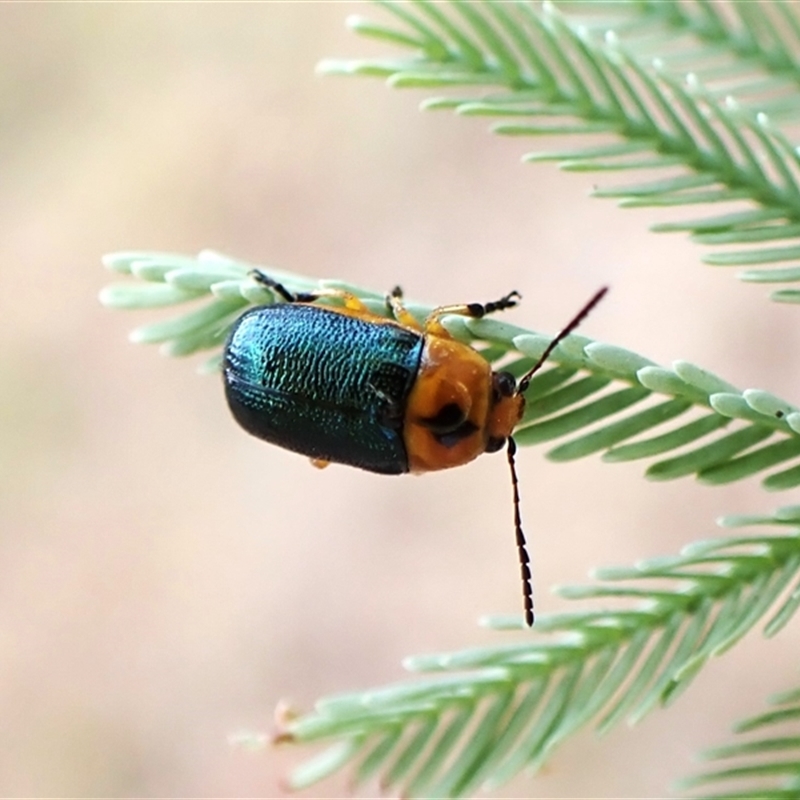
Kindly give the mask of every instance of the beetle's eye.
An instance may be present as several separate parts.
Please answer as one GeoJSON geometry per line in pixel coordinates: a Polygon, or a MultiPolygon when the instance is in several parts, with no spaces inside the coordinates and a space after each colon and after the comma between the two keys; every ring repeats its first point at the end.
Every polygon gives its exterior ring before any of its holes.
{"type": "Polygon", "coordinates": [[[489,437],[486,446],[485,452],[490,453],[497,452],[505,446],[507,439],[500,437],[489,437]]]}
{"type": "Polygon", "coordinates": [[[445,447],[452,447],[460,441],[476,432],[479,427],[469,420],[462,408],[457,403],[448,403],[439,410],[436,415],[420,420],[426,427],[430,429],[435,439],[445,447]]]}
{"type": "Polygon", "coordinates": [[[516,381],[514,377],[511,373],[504,371],[493,373],[492,377],[493,385],[493,393],[496,400],[503,397],[510,397],[514,395],[516,391],[516,381]]]}

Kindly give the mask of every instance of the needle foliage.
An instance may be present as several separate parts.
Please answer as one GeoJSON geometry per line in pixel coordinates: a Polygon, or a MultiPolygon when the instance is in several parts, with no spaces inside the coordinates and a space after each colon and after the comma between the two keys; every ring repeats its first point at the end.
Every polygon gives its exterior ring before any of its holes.
{"type": "MultiPolygon", "coordinates": [[[[688,206],[685,222],[654,225],[654,232],[681,231],[713,250],[702,257],[709,265],[749,267],[738,275],[749,282],[785,284],[771,295],[777,301],[800,303],[800,175],[792,128],[800,114],[800,10],[790,2],[720,3],[697,0],[613,3],[449,2],[376,2],[375,19],[353,18],[348,23],[357,33],[384,41],[393,55],[378,60],[324,62],[322,72],[383,77],[389,85],[435,91],[421,106],[492,119],[495,134],[531,138],[559,136],[558,150],[534,149],[524,161],[552,161],[567,170],[622,174],[621,183],[595,187],[594,194],[630,206],[688,206]]],[[[533,634],[497,645],[409,658],[404,665],[417,676],[398,684],[321,699],[311,713],[283,720],[279,739],[298,743],[327,742],[329,747],[295,771],[291,785],[303,788],[345,768],[357,783],[373,781],[406,797],[462,797],[501,785],[522,771],[539,768],[556,745],[587,724],[605,730],[623,719],[632,722],[676,700],[711,657],[723,655],[756,626],[768,637],[782,631],[800,606],[800,506],[784,506],[770,514],[722,519],[730,534],[691,543],[677,554],[596,572],[593,583],[558,590],[578,603],[571,613],[538,616],[533,634]]],[[[665,367],[624,348],[573,334],[559,346],[529,387],[527,411],[514,436],[520,446],[549,442],[551,460],[563,462],[600,453],[604,461],[642,460],[647,477],[666,481],[692,475],[704,483],[722,485],[756,475],[768,491],[800,486],[800,407],[761,389],[742,389],[684,360],[665,367]]],[[[105,257],[109,269],[137,278],[108,287],[100,298],[109,307],[137,309],[189,304],[188,311],[134,330],[133,341],[160,344],[170,356],[211,351],[206,367],[215,370],[229,327],[247,306],[280,300],[250,276],[253,265],[208,251],[195,256],[126,251],[105,257]]],[[[693,793],[721,784],[720,791],[695,797],[798,797],[800,792],[800,694],[793,688],[757,717],[738,726],[756,736],[704,754],[712,766],[683,783],[693,793]]],[[[521,376],[544,350],[552,336],[496,321],[446,317],[449,332],[521,376]]],[[[313,279],[261,265],[293,291],[343,287],[361,297],[375,313],[386,313],[385,297],[375,290],[313,279]]],[[[523,628],[520,617],[486,619],[498,632],[523,628]]],[[[421,320],[431,307],[409,305],[421,320]]]]}

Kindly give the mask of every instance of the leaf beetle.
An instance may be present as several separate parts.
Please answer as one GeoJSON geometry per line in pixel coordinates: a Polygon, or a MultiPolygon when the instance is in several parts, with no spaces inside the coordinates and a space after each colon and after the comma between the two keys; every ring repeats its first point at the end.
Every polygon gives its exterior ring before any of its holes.
{"type": "Polygon", "coordinates": [[[531,369],[518,381],[507,371],[492,371],[490,364],[473,348],[454,339],[440,321],[445,314],[458,314],[476,318],[516,306],[520,296],[515,290],[494,302],[437,307],[421,326],[405,307],[398,287],[386,297],[392,319],[373,313],[356,295],[338,290],[295,294],[258,269],[251,276],[284,301],[252,308],[235,321],[224,349],[223,372],[227,402],[235,420],[251,435],[309,457],[317,467],[336,462],[383,474],[420,473],[460,466],[485,453],[506,449],[512,480],[515,531],[521,569],[526,624],[532,626],[534,619],[529,557],[522,528],[513,431],[523,415],[527,385],[559,342],[575,329],[608,290],[602,287],[554,339],[531,369]],[[343,305],[334,307],[317,303],[323,297],[337,297],[343,305]]]}

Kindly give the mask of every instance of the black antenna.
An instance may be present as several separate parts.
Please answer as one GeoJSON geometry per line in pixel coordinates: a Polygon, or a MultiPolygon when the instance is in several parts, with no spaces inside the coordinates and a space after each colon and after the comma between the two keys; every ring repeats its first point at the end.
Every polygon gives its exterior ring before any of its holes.
{"type": "Polygon", "coordinates": [[[529,555],[523,530],[520,511],[520,500],[517,474],[515,464],[516,444],[513,437],[508,437],[507,456],[511,474],[513,493],[514,521],[516,541],[521,572],[526,625],[531,628],[534,623],[533,596],[529,555]]]}
{"type": "Polygon", "coordinates": [[[539,370],[558,344],[572,332],[574,331],[583,320],[599,302],[607,292],[609,287],[606,286],[601,288],[584,306],[575,316],[556,336],[550,343],[534,365],[520,380],[517,387],[517,394],[523,394],[527,389],[534,374],[539,370]]]}
{"type": "MultiPolygon", "coordinates": [[[[515,534],[521,573],[526,625],[531,628],[534,624],[533,595],[529,554],[522,526],[518,480],[515,463],[515,457],[517,446],[512,436],[508,437],[507,456],[511,474],[513,498],[515,534]]],[[[518,382],[516,394],[524,394],[528,387],[532,378],[560,342],[576,329],[583,320],[599,302],[608,291],[608,286],[601,288],[554,338],[534,365],[518,382]]]]}

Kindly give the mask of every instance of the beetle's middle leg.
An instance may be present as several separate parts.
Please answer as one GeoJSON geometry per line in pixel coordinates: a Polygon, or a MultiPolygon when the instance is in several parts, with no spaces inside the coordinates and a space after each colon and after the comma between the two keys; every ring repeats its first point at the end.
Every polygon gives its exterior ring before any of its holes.
{"type": "Polygon", "coordinates": [[[424,327],[425,331],[436,335],[449,336],[440,319],[447,314],[453,314],[476,318],[481,318],[489,314],[515,307],[521,298],[519,292],[513,291],[494,302],[442,306],[435,308],[426,319],[424,327]]]}
{"type": "Polygon", "coordinates": [[[402,301],[403,297],[403,293],[400,286],[396,286],[386,295],[386,305],[396,321],[416,331],[422,332],[423,328],[413,315],[405,308],[402,301]]]}

